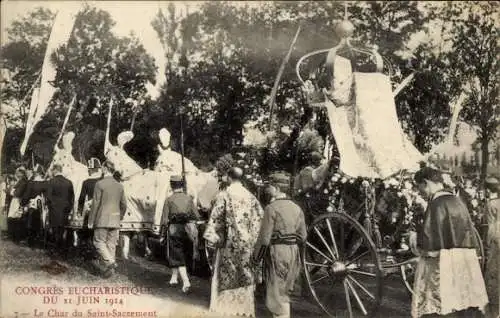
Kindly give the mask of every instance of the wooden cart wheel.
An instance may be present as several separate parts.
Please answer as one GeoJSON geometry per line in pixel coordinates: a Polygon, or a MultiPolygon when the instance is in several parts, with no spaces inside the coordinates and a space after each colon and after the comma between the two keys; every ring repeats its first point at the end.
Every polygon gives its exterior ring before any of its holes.
{"type": "Polygon", "coordinates": [[[382,279],[383,275],[380,260],[373,242],[370,236],[360,223],[347,214],[336,212],[322,215],[315,219],[309,227],[306,241],[302,251],[302,257],[307,283],[313,297],[326,314],[333,317],[342,316],[356,317],[361,316],[371,317],[380,304],[382,296],[382,279]]]}
{"type": "MultiPolygon", "coordinates": [[[[413,293],[413,287],[416,267],[418,260],[416,257],[412,261],[400,266],[400,271],[403,282],[408,292],[412,295],[413,293]]],[[[474,236],[474,243],[478,257],[481,269],[484,271],[485,261],[485,255],[484,246],[480,235],[476,228],[473,228],[474,236]]]]}
{"type": "Polygon", "coordinates": [[[413,288],[415,273],[418,261],[418,257],[415,257],[405,264],[400,266],[400,271],[402,279],[406,289],[411,297],[413,294],[413,288]]]}

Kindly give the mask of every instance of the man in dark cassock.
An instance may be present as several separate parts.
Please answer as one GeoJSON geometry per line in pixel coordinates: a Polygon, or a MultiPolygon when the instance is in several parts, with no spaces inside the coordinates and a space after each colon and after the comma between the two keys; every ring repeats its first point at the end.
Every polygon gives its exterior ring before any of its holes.
{"type": "Polygon", "coordinates": [[[49,211],[49,226],[52,233],[52,237],[54,240],[56,251],[57,249],[60,253],[64,247],[63,245],[64,241],[64,229],[68,224],[69,216],[74,205],[74,190],[72,182],[62,175],[62,168],[60,164],[55,164],[52,169],[53,178],[48,182],[47,189],[47,200],[49,211]]]}
{"type": "Polygon", "coordinates": [[[422,228],[417,233],[411,232],[410,237],[410,246],[420,257],[417,265],[412,303],[412,317],[474,317],[479,309],[483,312],[488,302],[484,281],[474,243],[474,226],[466,206],[456,195],[444,189],[442,174],[437,170],[430,167],[423,167],[413,176],[421,194],[428,199],[428,204],[425,214],[422,228]]]}
{"type": "Polygon", "coordinates": [[[290,177],[284,173],[276,173],[270,176],[270,183],[265,190],[271,198],[271,202],[265,209],[264,216],[253,256],[253,262],[258,264],[263,258],[264,262],[264,270],[266,289],[266,306],[272,313],[274,317],[290,317],[290,295],[294,288],[295,283],[301,272],[300,253],[299,247],[305,240],[307,234],[304,213],[300,207],[287,197],[290,185],[290,177]]]}

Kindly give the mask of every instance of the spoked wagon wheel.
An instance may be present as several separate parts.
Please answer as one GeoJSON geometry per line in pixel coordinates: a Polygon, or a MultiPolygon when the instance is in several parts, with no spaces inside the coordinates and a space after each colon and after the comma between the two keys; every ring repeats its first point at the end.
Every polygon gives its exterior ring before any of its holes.
{"type": "Polygon", "coordinates": [[[407,291],[409,292],[410,296],[413,295],[413,288],[415,273],[418,261],[418,257],[415,257],[410,260],[404,264],[400,266],[400,271],[402,279],[407,291]]]}
{"type": "Polygon", "coordinates": [[[380,260],[373,242],[370,236],[360,223],[345,213],[331,213],[319,216],[309,227],[307,239],[302,254],[306,278],[312,295],[319,305],[328,315],[333,317],[349,315],[351,317],[365,316],[370,317],[380,304],[382,296],[382,273],[380,260]]]}
{"type": "MultiPolygon", "coordinates": [[[[413,295],[413,287],[415,274],[418,258],[415,258],[410,261],[405,263],[405,264],[400,266],[400,272],[405,286],[408,291],[413,295]]],[[[485,257],[484,246],[480,235],[476,228],[473,228],[474,236],[474,243],[479,262],[480,264],[481,270],[484,270],[485,262],[485,257]]]]}
{"type": "Polygon", "coordinates": [[[481,237],[480,234],[474,226],[473,230],[474,234],[474,243],[478,257],[479,262],[481,267],[481,270],[484,271],[486,262],[485,252],[483,242],[481,237]]]}

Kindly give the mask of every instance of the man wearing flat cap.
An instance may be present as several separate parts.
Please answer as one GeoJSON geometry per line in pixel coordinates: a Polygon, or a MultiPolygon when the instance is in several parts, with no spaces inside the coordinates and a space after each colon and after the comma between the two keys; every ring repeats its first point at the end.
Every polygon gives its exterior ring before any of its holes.
{"type": "Polygon", "coordinates": [[[488,317],[498,317],[500,308],[500,294],[499,292],[500,286],[499,272],[500,264],[500,200],[499,196],[500,188],[500,183],[498,179],[494,177],[490,177],[485,180],[486,189],[488,194],[487,211],[487,217],[488,229],[486,243],[488,253],[485,276],[486,287],[489,300],[489,310],[488,317]]]}
{"type": "Polygon", "coordinates": [[[169,285],[178,285],[178,276],[180,275],[182,282],[182,291],[185,293],[189,292],[191,286],[187,271],[188,252],[193,246],[193,253],[197,252],[194,245],[197,235],[197,230],[193,222],[199,220],[192,197],[184,192],[184,181],[182,176],[175,175],[171,177],[170,182],[173,194],[167,198],[164,205],[161,224],[162,224],[161,230],[162,238],[166,239],[166,256],[168,265],[172,270],[172,274],[169,285]]]}
{"type": "Polygon", "coordinates": [[[253,262],[258,263],[264,259],[264,271],[266,287],[266,306],[272,313],[274,317],[290,317],[290,295],[293,290],[296,281],[300,274],[301,269],[299,245],[306,240],[306,227],[304,214],[301,208],[286,196],[290,185],[290,177],[285,173],[276,173],[270,176],[269,184],[266,189],[267,194],[271,197],[271,203],[265,208],[264,217],[259,234],[258,240],[253,255],[253,262]]]}

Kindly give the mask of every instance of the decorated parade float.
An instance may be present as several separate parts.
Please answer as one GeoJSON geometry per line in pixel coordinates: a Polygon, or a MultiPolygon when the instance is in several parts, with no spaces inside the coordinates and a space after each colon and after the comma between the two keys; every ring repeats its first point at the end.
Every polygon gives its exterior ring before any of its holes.
{"type": "MultiPolygon", "coordinates": [[[[409,232],[417,230],[427,204],[418,193],[413,182],[413,174],[429,159],[415,148],[403,131],[397,116],[394,98],[411,80],[411,75],[393,90],[390,80],[392,66],[377,52],[377,47],[359,48],[352,44],[350,39],[355,27],[346,19],[337,25],[336,31],[342,40],[333,48],[315,51],[302,57],[296,65],[297,76],[303,87],[309,110],[308,118],[292,131],[278,127],[277,132],[247,129],[243,146],[233,153],[233,157],[244,170],[246,186],[264,201],[262,190],[270,170],[287,170],[292,173],[293,180],[291,197],[303,207],[308,225],[308,237],[302,249],[302,258],[307,285],[313,297],[326,314],[333,317],[341,315],[370,317],[382,302],[384,281],[390,274],[398,274],[411,294],[412,277],[419,252],[410,250],[408,239],[409,232]],[[316,129],[321,116],[325,117],[331,131],[325,142],[316,129]]],[[[476,230],[477,255],[482,262],[484,253],[480,237],[476,230]]],[[[206,251],[209,259],[212,252],[206,251]]],[[[449,186],[454,186],[450,179],[449,186]]]]}

